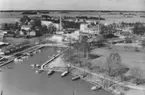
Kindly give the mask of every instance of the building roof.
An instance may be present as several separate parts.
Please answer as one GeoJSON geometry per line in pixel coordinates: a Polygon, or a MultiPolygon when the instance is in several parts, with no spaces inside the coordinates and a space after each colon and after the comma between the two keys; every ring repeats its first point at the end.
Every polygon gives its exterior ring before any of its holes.
{"type": "Polygon", "coordinates": [[[27,31],[31,29],[32,27],[32,25],[22,25],[21,28],[21,30],[26,30],[27,31]]]}

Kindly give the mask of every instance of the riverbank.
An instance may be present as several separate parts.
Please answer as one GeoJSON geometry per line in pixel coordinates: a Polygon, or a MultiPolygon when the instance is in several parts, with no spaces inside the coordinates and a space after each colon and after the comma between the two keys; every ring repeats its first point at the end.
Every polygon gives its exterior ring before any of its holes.
{"type": "MultiPolygon", "coordinates": [[[[51,68],[57,68],[55,69],[57,72],[61,72],[61,73],[65,71],[66,70],[66,66],[67,66],[65,62],[60,58],[62,57],[60,57],[58,58],[47,66],[51,68]]],[[[145,95],[145,92],[143,91],[142,91],[131,89],[127,91],[123,91],[119,86],[118,89],[119,90],[125,94],[126,95],[137,95],[138,92],[138,95],[145,95]]],[[[98,77],[96,77],[89,76],[84,79],[84,80],[91,83],[95,85],[99,80],[96,82],[97,78],[98,77]]],[[[73,70],[75,71],[71,72],[73,75],[82,75],[84,72],[77,70],[73,70]]],[[[106,90],[113,93],[113,94],[118,95],[120,95],[115,93],[114,94],[115,89],[114,91],[111,87],[109,91],[108,87],[107,89],[104,90],[106,90]]],[[[117,91],[117,89],[115,90],[117,91]]]]}
{"type": "Polygon", "coordinates": [[[100,90],[96,92],[94,91],[90,91],[90,89],[92,86],[93,85],[83,80],[73,81],[71,80],[72,76],[70,75],[66,76],[68,77],[61,78],[60,73],[55,73],[53,76],[49,77],[45,72],[40,74],[36,74],[35,71],[35,69],[32,69],[31,64],[37,64],[42,65],[47,59],[48,61],[48,56],[53,56],[55,51],[57,50],[51,47],[49,47],[44,49],[43,49],[41,53],[39,53],[34,56],[30,57],[26,60],[24,60],[21,64],[17,64],[11,63],[13,64],[8,64],[8,67],[10,67],[13,69],[4,69],[2,73],[2,79],[1,84],[2,82],[3,95],[68,95],[73,94],[74,89],[76,91],[76,95],[113,95],[108,92],[103,90],[100,90]]]}

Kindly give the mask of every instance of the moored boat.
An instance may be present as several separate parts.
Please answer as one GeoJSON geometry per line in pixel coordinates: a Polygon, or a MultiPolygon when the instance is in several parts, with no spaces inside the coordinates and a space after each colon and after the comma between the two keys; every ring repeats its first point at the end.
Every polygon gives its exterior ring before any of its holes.
{"type": "Polygon", "coordinates": [[[90,89],[93,91],[101,89],[101,86],[97,85],[95,86],[94,86],[90,89]]]}
{"type": "Polygon", "coordinates": [[[35,71],[37,75],[38,74],[39,74],[43,72],[45,70],[38,69],[40,70],[35,71]]]}
{"type": "Polygon", "coordinates": [[[80,79],[80,76],[76,76],[72,78],[72,82],[73,81],[80,79]]]}
{"type": "Polygon", "coordinates": [[[42,66],[40,64],[36,64],[36,68],[40,68],[42,66]]]}
{"type": "Polygon", "coordinates": [[[64,77],[68,75],[69,73],[69,71],[66,71],[62,73],[61,76],[62,77],[64,77]]]}

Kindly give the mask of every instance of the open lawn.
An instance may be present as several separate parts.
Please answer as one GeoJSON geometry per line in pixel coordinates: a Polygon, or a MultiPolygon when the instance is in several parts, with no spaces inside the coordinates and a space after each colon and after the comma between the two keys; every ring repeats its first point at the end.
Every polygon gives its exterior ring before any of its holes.
{"type": "MultiPolygon", "coordinates": [[[[141,68],[139,69],[142,70],[142,73],[145,78],[145,68],[144,70],[145,66],[145,54],[142,52],[132,52],[120,51],[116,50],[116,53],[117,51],[121,57],[122,61],[122,65],[126,66],[130,68],[135,68],[133,67],[137,68],[141,68]]],[[[109,54],[113,51],[115,51],[115,50],[111,50],[104,48],[98,48],[94,50],[93,49],[92,53],[100,55],[102,55],[102,56],[94,60],[93,59],[93,63],[98,64],[102,66],[103,64],[103,67],[106,63],[105,64],[107,56],[109,56],[109,54]]]]}

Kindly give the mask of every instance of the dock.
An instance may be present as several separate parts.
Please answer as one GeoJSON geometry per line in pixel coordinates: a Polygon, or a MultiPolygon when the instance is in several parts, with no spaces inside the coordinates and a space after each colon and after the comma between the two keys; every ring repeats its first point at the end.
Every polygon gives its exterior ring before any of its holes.
{"type": "Polygon", "coordinates": [[[66,49],[54,56],[41,65],[41,70],[45,70],[45,66],[47,65],[54,60],[64,53],[65,51],[69,49],[70,48],[66,48],[66,49]]]}
{"type": "Polygon", "coordinates": [[[35,46],[31,47],[22,51],[18,52],[12,54],[8,61],[7,61],[2,64],[0,64],[0,67],[2,67],[12,62],[13,62],[15,57],[14,57],[16,54],[28,52],[36,50],[42,48],[44,46],[35,46]]]}

